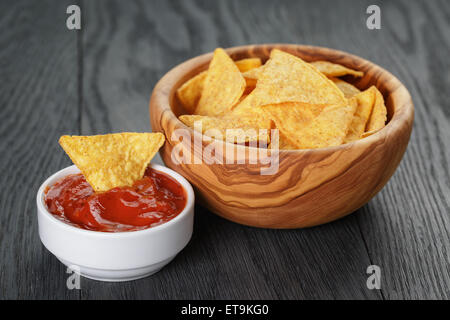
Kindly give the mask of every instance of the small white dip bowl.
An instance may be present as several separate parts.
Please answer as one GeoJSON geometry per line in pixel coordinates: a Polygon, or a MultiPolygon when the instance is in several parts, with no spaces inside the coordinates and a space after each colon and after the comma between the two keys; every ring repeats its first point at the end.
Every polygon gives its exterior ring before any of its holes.
{"type": "Polygon", "coordinates": [[[174,218],[160,225],[139,231],[120,232],[114,233],[85,230],[68,224],[60,220],[48,211],[44,198],[46,188],[69,174],[80,173],[79,169],[74,165],[59,171],[47,179],[40,187],[37,194],[37,205],[39,232],[40,238],[45,247],[52,253],[64,264],[80,272],[82,276],[101,281],[127,281],[142,278],[155,273],[167,264],[186,246],[190,239],[193,231],[194,203],[194,192],[188,181],[176,172],[161,165],[151,164],[151,167],[172,177],[182,185],[186,193],[187,200],[186,205],[182,212],[174,218]]]}

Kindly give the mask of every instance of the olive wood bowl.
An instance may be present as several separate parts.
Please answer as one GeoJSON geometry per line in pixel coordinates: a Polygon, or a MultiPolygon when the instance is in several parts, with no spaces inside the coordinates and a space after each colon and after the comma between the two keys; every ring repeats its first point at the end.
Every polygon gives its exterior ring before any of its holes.
{"type": "MultiPolygon", "coordinates": [[[[184,125],[177,117],[185,112],[175,94],[177,89],[186,81],[207,68],[213,53],[197,56],[171,69],[155,86],[150,102],[150,119],[152,130],[166,134],[166,141],[160,153],[165,164],[185,177],[194,187],[199,202],[215,213],[227,219],[245,225],[267,228],[301,228],[323,224],[348,215],[364,205],[381,190],[393,174],[400,162],[408,144],[413,124],[414,108],[409,92],[397,78],[382,68],[360,57],[344,52],[322,47],[287,44],[265,44],[234,47],[226,50],[233,60],[259,56],[264,62],[268,59],[271,50],[277,48],[300,57],[306,61],[326,60],[365,72],[361,79],[345,78],[362,90],[374,85],[383,93],[388,113],[388,121],[386,127],[370,136],[354,142],[338,146],[316,149],[292,150],[279,150],[279,170],[273,175],[261,175],[262,164],[237,163],[209,164],[205,160],[200,163],[177,163],[171,156],[176,143],[181,143],[182,152],[192,153],[197,160],[201,159],[202,149],[210,143],[205,141],[195,145],[193,136],[201,139],[201,134],[184,125]],[[172,135],[178,128],[191,133],[191,141],[187,138],[180,142],[171,140],[172,135]]],[[[245,152],[247,157],[250,147],[214,140],[223,151],[226,147],[245,152]]]]}

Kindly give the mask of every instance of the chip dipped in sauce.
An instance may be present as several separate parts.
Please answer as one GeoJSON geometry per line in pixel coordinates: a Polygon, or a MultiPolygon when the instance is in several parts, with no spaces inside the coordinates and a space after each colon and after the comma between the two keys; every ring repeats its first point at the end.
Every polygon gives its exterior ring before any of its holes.
{"type": "Polygon", "coordinates": [[[150,168],[146,169],[143,179],[138,180],[131,186],[113,188],[104,192],[95,192],[82,174],[74,174],[66,176],[48,188],[45,194],[45,202],[49,211],[54,215],[65,222],[83,229],[105,232],[119,232],[143,230],[162,224],[174,218],[186,207],[186,192],[178,182],[166,174],[150,168]]]}

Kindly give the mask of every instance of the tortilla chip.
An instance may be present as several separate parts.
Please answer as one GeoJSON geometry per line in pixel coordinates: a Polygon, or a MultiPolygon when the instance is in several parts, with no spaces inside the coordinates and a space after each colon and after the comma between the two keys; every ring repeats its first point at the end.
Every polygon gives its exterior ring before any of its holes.
{"type": "Polygon", "coordinates": [[[343,105],[348,103],[343,93],[336,87],[336,85],[313,67],[299,58],[287,53],[274,49],[271,53],[271,57],[264,66],[263,71],[259,76],[256,87],[236,108],[244,107],[248,104],[253,107],[284,102],[300,102],[309,104],[332,105],[343,105]]]}
{"type": "Polygon", "coordinates": [[[248,58],[244,59],[235,61],[236,66],[237,66],[241,73],[243,73],[253,69],[256,68],[260,67],[262,64],[261,59],[257,58],[248,58]]]}
{"type": "Polygon", "coordinates": [[[199,115],[214,116],[219,116],[224,114],[228,111],[238,102],[244,91],[246,86],[246,83],[238,68],[235,64],[223,49],[219,48],[214,51],[214,55],[209,67],[206,78],[205,78],[201,97],[196,108],[195,113],[199,115]]]}
{"type": "Polygon", "coordinates": [[[352,120],[356,105],[347,103],[349,104],[338,106],[331,106],[325,107],[322,113],[313,121],[309,127],[304,129],[296,134],[294,143],[301,148],[318,148],[339,145],[343,143],[352,120]]]}
{"type": "Polygon", "coordinates": [[[343,92],[344,96],[348,99],[361,92],[360,90],[353,85],[345,81],[338,78],[330,77],[328,78],[333,81],[339,89],[343,92]]]}
{"type": "Polygon", "coordinates": [[[248,95],[245,91],[244,93],[239,100],[239,102],[240,102],[245,99],[248,95]]]}
{"type": "Polygon", "coordinates": [[[269,130],[259,132],[258,123],[252,119],[244,118],[233,118],[227,117],[221,118],[196,115],[183,115],[178,118],[185,124],[195,130],[199,129],[193,125],[197,122],[201,122],[201,131],[203,134],[208,131],[214,129],[219,131],[224,141],[228,139],[235,138],[235,143],[243,143],[253,141],[269,141],[269,130]]]}
{"type": "Polygon", "coordinates": [[[236,61],[235,62],[244,77],[246,82],[246,86],[245,93],[247,94],[251,92],[255,87],[256,86],[257,78],[246,77],[244,76],[245,74],[253,71],[254,70],[258,70],[263,67],[261,65],[261,60],[258,58],[247,58],[249,59],[244,59],[236,61]]]}
{"type": "Polygon", "coordinates": [[[286,102],[277,104],[267,105],[260,107],[267,115],[270,119],[274,121],[276,127],[279,131],[279,149],[298,149],[297,145],[288,136],[295,133],[295,131],[310,125],[315,116],[309,104],[290,102],[286,102]]]}
{"type": "MultiPolygon", "coordinates": [[[[247,79],[247,78],[245,79],[246,83],[246,87],[243,93],[247,95],[255,89],[257,80],[253,79],[247,79]]],[[[239,99],[242,100],[242,99],[243,98],[239,99]]]]}
{"type": "Polygon", "coordinates": [[[279,104],[262,106],[263,110],[270,113],[277,127],[289,141],[293,145],[300,149],[318,148],[338,145],[342,144],[346,135],[357,104],[333,105],[325,106],[320,114],[315,118],[312,112],[311,107],[307,104],[295,103],[293,104],[279,104]]]}
{"type": "MultiPolygon", "coordinates": [[[[347,75],[361,77],[365,73],[326,61],[317,61],[308,63],[293,55],[276,49],[272,50],[269,60],[262,66],[260,58],[251,58],[239,60],[234,63],[220,47],[215,52],[206,75],[198,74],[204,78],[203,82],[194,78],[181,87],[178,94],[183,103],[190,106],[185,108],[192,112],[192,107],[198,101],[194,117],[183,116],[179,119],[192,127],[194,120],[200,120],[203,126],[202,133],[214,129],[225,136],[225,129],[271,129],[275,127],[279,129],[279,149],[289,149],[319,148],[338,145],[355,140],[377,131],[385,125],[387,112],[381,93],[374,87],[362,92],[351,84],[335,77],[347,75]]],[[[238,136],[238,143],[251,141],[251,137],[238,136]]]]}
{"type": "Polygon", "coordinates": [[[247,82],[252,81],[256,84],[256,82],[263,72],[264,70],[264,65],[260,66],[262,67],[255,68],[247,71],[243,73],[242,74],[247,82]]]}
{"type": "Polygon", "coordinates": [[[348,101],[352,103],[356,104],[356,110],[351,124],[345,140],[346,143],[360,139],[365,130],[368,121],[372,111],[375,101],[376,94],[375,91],[375,87],[372,87],[356,95],[348,101]]]}
{"type": "Polygon", "coordinates": [[[366,126],[366,132],[377,131],[384,127],[387,119],[387,110],[384,101],[384,99],[380,91],[373,85],[370,89],[374,90],[375,94],[375,100],[371,115],[368,122],[366,126]]]}
{"type": "Polygon", "coordinates": [[[96,192],[106,191],[112,188],[124,186],[131,186],[137,180],[142,178],[147,167],[151,160],[165,141],[165,136],[161,133],[117,133],[115,134],[89,136],[62,136],[59,141],[60,144],[76,166],[80,169],[86,179],[96,192]]]}
{"type": "Polygon", "coordinates": [[[262,69],[261,62],[262,61],[258,58],[248,58],[250,59],[246,59],[240,60],[235,62],[238,67],[241,71],[245,79],[246,83],[245,95],[246,94],[248,94],[255,89],[257,80],[256,76],[247,77],[244,75],[249,74],[253,74],[251,73],[255,71],[258,72],[258,70],[262,69]],[[241,66],[242,62],[245,62],[245,66],[241,66]]]}
{"type": "MultiPolygon", "coordinates": [[[[177,91],[177,95],[179,99],[183,105],[185,109],[189,114],[193,114],[201,97],[202,92],[205,79],[207,75],[207,70],[198,74],[184,83],[177,91]]],[[[245,72],[254,68],[261,66],[261,60],[258,58],[249,58],[236,61],[235,62],[236,65],[241,72],[245,72]]],[[[252,91],[256,84],[256,80],[252,79],[246,79],[247,83],[246,93],[252,91]]]]}
{"type": "Polygon", "coordinates": [[[296,150],[299,148],[294,145],[283,135],[280,136],[279,145],[279,149],[282,150],[296,150]]]}
{"type": "Polygon", "coordinates": [[[177,90],[177,96],[183,105],[186,111],[191,114],[194,113],[196,107],[200,99],[203,88],[204,81],[207,75],[207,71],[203,71],[187,81],[177,90]]]}
{"type": "MultiPolygon", "coordinates": [[[[278,149],[281,150],[294,150],[298,149],[297,146],[293,145],[280,130],[279,133],[279,138],[278,149]]],[[[274,144],[273,139],[271,139],[271,142],[268,148],[271,149],[275,148],[274,144]]]]}
{"type": "Polygon", "coordinates": [[[254,103],[252,102],[254,97],[251,92],[250,94],[240,101],[237,107],[232,110],[226,117],[234,118],[247,119],[251,119],[256,122],[259,128],[265,129],[269,129],[273,127],[273,124],[271,120],[263,110],[259,106],[253,107],[254,103]]]}
{"type": "Polygon", "coordinates": [[[347,75],[352,75],[356,77],[361,77],[365,74],[363,72],[354,70],[346,67],[342,65],[333,63],[326,61],[314,61],[316,62],[311,62],[310,64],[317,68],[320,72],[329,77],[331,76],[333,77],[337,77],[347,75]]]}
{"type": "MultiPolygon", "coordinates": [[[[342,91],[345,97],[346,98],[350,98],[354,95],[360,92],[360,90],[353,85],[341,79],[330,76],[328,76],[329,79],[334,82],[337,87],[342,91]]],[[[247,84],[247,86],[252,85],[256,85],[257,80],[258,78],[262,73],[264,69],[264,64],[263,66],[250,70],[244,73],[243,74],[243,75],[246,80],[247,84]]]]}

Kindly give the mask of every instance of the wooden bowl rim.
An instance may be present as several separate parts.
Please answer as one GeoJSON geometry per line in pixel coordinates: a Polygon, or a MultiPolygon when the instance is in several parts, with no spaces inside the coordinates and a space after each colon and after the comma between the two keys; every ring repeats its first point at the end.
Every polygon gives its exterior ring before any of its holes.
{"type": "MultiPolygon", "coordinates": [[[[393,104],[393,114],[386,126],[377,132],[367,137],[348,143],[336,146],[331,146],[322,148],[289,150],[281,149],[275,151],[279,153],[307,153],[312,152],[319,153],[328,153],[354,147],[363,147],[383,141],[389,137],[388,132],[394,131],[393,137],[397,131],[401,131],[401,128],[411,120],[411,126],[414,115],[414,106],[410,94],[404,85],[390,72],[368,60],[347,52],[326,47],[318,46],[296,44],[278,43],[268,43],[266,44],[255,44],[225,48],[225,51],[231,56],[242,53],[248,53],[258,49],[265,49],[270,50],[274,48],[300,51],[306,55],[311,52],[311,56],[321,56],[317,59],[312,59],[308,61],[324,60],[341,64],[347,67],[358,70],[362,69],[373,70],[380,74],[377,79],[383,77],[388,79],[390,85],[393,89],[383,94],[386,104],[386,98],[387,94],[391,95],[393,102],[401,104],[398,111],[393,104]],[[349,58],[353,62],[350,66],[348,61],[338,61],[345,58],[349,58]]],[[[170,99],[174,98],[175,92],[183,83],[205,69],[206,64],[212,59],[213,52],[209,52],[189,59],[177,65],[170,70],[159,80],[154,89],[151,97],[149,109],[154,105],[162,110],[160,115],[168,113],[169,121],[175,124],[174,129],[181,128],[189,130],[192,135],[204,137],[202,133],[198,132],[187,126],[176,117],[171,107],[170,99]],[[188,73],[192,73],[192,75],[181,81],[188,73]]],[[[213,142],[220,144],[231,144],[236,148],[256,148],[214,139],[213,142]]],[[[160,128],[165,131],[164,125],[160,128]]],[[[379,89],[378,85],[375,86],[379,89]]]]}

